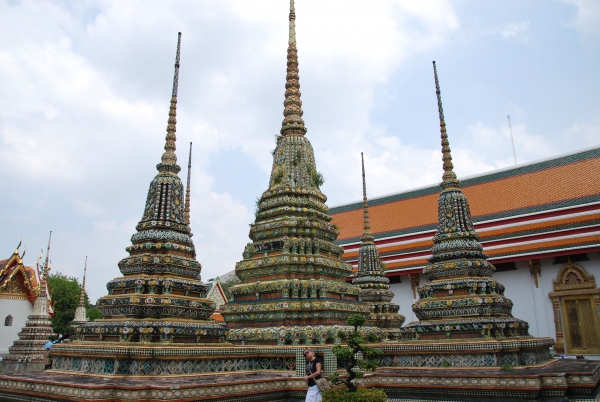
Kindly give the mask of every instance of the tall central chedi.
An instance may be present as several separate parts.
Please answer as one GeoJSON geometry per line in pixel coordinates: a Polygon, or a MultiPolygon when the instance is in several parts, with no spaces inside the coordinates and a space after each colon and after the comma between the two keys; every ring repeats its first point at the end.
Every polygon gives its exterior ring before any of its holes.
{"type": "Polygon", "coordinates": [[[236,273],[243,283],[231,288],[232,299],[220,310],[230,329],[228,340],[270,344],[324,344],[328,342],[339,342],[348,316],[353,313],[369,314],[370,306],[360,301],[359,288],[345,282],[353,267],[342,260],[343,248],[334,244],[340,231],[330,223],[332,219],[325,204],[327,197],[319,190],[324,180],[316,167],[312,146],[305,136],[307,130],[303,120],[296,42],[294,2],[291,0],[289,19],[289,43],[287,53],[287,69],[284,106],[284,118],[275,149],[269,187],[259,199],[255,222],[251,226],[249,235],[251,239],[243,254],[244,259],[236,264],[236,273]]]}

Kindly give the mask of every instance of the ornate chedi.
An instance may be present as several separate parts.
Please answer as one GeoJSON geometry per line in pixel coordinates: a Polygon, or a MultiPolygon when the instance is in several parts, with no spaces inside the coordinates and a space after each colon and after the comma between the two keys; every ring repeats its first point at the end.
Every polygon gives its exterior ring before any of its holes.
{"type": "MultiPolygon", "coordinates": [[[[49,298],[47,285],[48,281],[48,273],[51,269],[51,264],[49,260],[50,240],[49,241],[45,261],[40,269],[41,273],[41,278],[38,296],[35,301],[32,314],[28,316],[26,323],[21,332],[18,333],[19,339],[14,341],[13,346],[9,347],[9,355],[4,356],[4,361],[8,363],[27,363],[27,367],[22,367],[14,371],[32,371],[43,370],[45,365],[49,363],[48,349],[44,349],[44,345],[48,342],[50,338],[56,336],[52,328],[51,317],[49,313],[49,298]]],[[[39,266],[40,255],[35,266],[39,266]]]]}
{"type": "Polygon", "coordinates": [[[219,342],[227,331],[209,318],[215,309],[215,303],[206,298],[207,287],[200,279],[201,266],[196,259],[196,254],[189,223],[189,196],[184,203],[184,187],[178,175],[180,169],[175,152],[176,146],[176,112],[181,36],[179,32],[172,93],[164,152],[157,167],[158,173],[150,185],[143,216],[136,228],[137,232],[131,237],[132,245],[126,248],[130,255],[119,262],[119,269],[124,276],[107,283],[108,295],[98,299],[97,306],[104,315],[104,319],[86,323],[78,327],[79,339],[89,341],[192,343],[219,342]]]}
{"type": "Polygon", "coordinates": [[[512,316],[512,302],[504,296],[505,287],[491,277],[495,270],[494,266],[488,261],[474,229],[468,202],[460,187],[460,182],[453,170],[452,158],[444,118],[436,67],[434,62],[434,72],[440,122],[443,168],[442,190],[438,202],[438,230],[433,239],[434,244],[429,264],[422,273],[430,280],[418,289],[420,299],[413,304],[413,311],[420,321],[411,323],[403,329],[405,339],[419,339],[423,340],[438,339],[528,337],[528,323],[512,316]]]}
{"type": "Polygon", "coordinates": [[[85,305],[84,306],[85,296],[85,282],[86,278],[87,260],[87,255],[86,258],[84,267],[84,271],[81,290],[79,304],[75,311],[75,315],[72,322],[72,326],[77,326],[88,322],[85,305]]]}
{"type": "Polygon", "coordinates": [[[359,288],[345,282],[353,267],[341,260],[343,249],[333,243],[340,231],[330,223],[325,195],[319,190],[324,178],[317,171],[312,147],[305,135],[307,130],[302,117],[297,50],[296,43],[294,2],[291,0],[289,19],[289,44],[287,52],[287,69],[284,108],[284,118],[273,155],[274,159],[268,188],[259,199],[255,222],[251,226],[249,235],[252,241],[246,247],[243,254],[244,259],[236,264],[236,275],[244,282],[231,288],[232,298],[220,309],[230,329],[228,340],[268,344],[324,344],[328,342],[340,343],[348,315],[354,313],[369,314],[370,307],[360,301],[359,288]]]}
{"type": "Polygon", "coordinates": [[[367,325],[374,326],[387,329],[383,332],[389,332],[390,329],[401,327],[405,320],[405,317],[399,313],[400,306],[391,302],[395,294],[389,288],[389,281],[384,272],[384,268],[379,255],[370,227],[369,211],[366,190],[366,181],[363,155],[361,152],[362,169],[363,203],[364,228],[361,245],[359,249],[358,265],[358,269],[352,283],[360,287],[360,292],[361,300],[369,303],[372,309],[367,325]]]}

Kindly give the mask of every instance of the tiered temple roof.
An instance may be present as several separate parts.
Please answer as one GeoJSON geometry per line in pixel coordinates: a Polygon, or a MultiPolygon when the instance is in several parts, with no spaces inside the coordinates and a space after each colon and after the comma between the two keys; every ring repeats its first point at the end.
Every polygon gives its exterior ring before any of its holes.
{"type": "Polygon", "coordinates": [[[361,152],[362,170],[363,200],[363,231],[362,242],[359,250],[358,265],[358,269],[352,283],[361,287],[360,291],[361,299],[371,305],[372,310],[367,324],[383,328],[399,328],[405,322],[405,317],[398,313],[400,306],[391,302],[395,294],[389,288],[389,280],[385,274],[385,268],[381,260],[371,232],[369,215],[368,198],[367,200],[364,160],[361,152]]]}
{"type": "Polygon", "coordinates": [[[35,269],[25,266],[19,252],[19,247],[17,247],[9,259],[4,260],[0,260],[0,298],[22,300],[29,300],[33,305],[38,295],[40,287],[35,269]]]}
{"type": "Polygon", "coordinates": [[[345,282],[353,267],[341,260],[343,249],[334,243],[339,232],[332,222],[325,203],[327,198],[319,189],[324,179],[317,170],[312,147],[305,135],[307,130],[304,123],[300,90],[296,39],[294,1],[290,1],[289,36],[283,122],[275,149],[269,187],[260,197],[255,222],[251,225],[250,236],[252,242],[247,245],[243,255],[244,259],[236,264],[236,275],[244,282],[231,288],[233,298],[220,310],[230,328],[229,339],[235,341],[287,344],[312,343],[324,343],[330,340],[339,341],[339,326],[345,326],[347,317],[353,313],[368,314],[369,306],[359,300],[359,288],[345,282]]]}
{"type": "Polygon", "coordinates": [[[150,185],[142,219],[136,227],[137,231],[131,238],[132,245],[126,248],[130,255],[119,262],[119,267],[123,276],[107,283],[108,295],[100,298],[97,304],[105,318],[81,325],[78,329],[80,339],[88,341],[106,341],[184,343],[220,342],[226,330],[209,318],[215,310],[215,303],[206,298],[207,287],[200,279],[201,265],[196,259],[196,253],[189,224],[189,195],[184,199],[184,188],[178,174],[181,169],[177,162],[176,151],[176,114],[181,34],[179,32],[172,93],[164,152],[157,167],[158,173],[150,185]]]}

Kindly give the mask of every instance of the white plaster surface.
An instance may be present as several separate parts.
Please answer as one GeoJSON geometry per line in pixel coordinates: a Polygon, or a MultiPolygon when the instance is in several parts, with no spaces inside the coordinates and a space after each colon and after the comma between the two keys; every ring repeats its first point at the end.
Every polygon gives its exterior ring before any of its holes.
{"type": "Polygon", "coordinates": [[[0,299],[0,355],[4,354],[8,354],[8,348],[12,345],[14,341],[18,339],[18,334],[25,325],[27,318],[33,311],[33,305],[27,300],[22,300],[0,299]],[[12,326],[4,326],[5,319],[9,314],[13,316],[13,321],[12,326]]]}

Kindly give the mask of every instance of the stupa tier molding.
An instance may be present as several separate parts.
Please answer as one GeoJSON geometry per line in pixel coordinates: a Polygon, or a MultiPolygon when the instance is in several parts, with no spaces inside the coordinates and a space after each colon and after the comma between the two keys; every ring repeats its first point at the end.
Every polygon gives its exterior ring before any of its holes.
{"type": "Polygon", "coordinates": [[[195,320],[185,321],[181,319],[174,321],[169,321],[167,317],[161,320],[146,319],[142,320],[98,320],[77,328],[78,338],[86,342],[77,341],[76,345],[83,347],[87,344],[91,346],[93,355],[98,352],[96,342],[109,343],[118,343],[129,348],[139,343],[144,344],[151,344],[155,343],[166,344],[174,343],[179,345],[186,344],[223,343],[227,333],[222,326],[213,321],[199,322],[195,320]]]}

